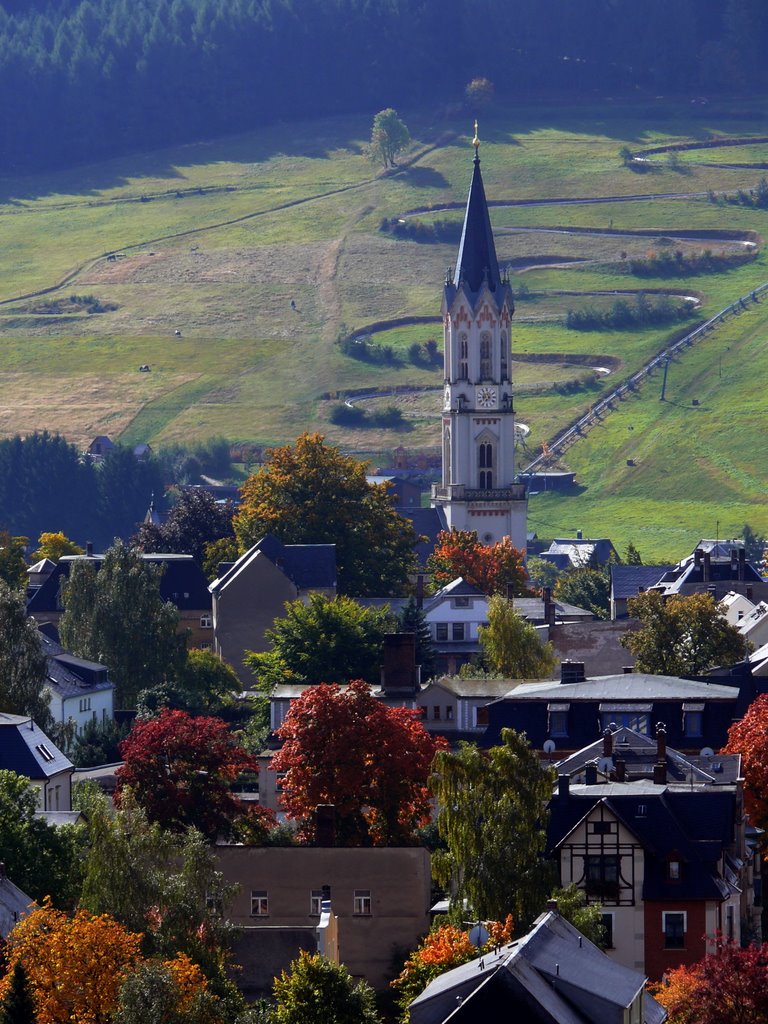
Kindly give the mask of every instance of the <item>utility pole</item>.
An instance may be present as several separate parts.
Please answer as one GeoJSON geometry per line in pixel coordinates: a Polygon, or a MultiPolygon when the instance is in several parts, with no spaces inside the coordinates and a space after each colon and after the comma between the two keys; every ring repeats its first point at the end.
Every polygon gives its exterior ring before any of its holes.
{"type": "Polygon", "coordinates": [[[667,381],[667,377],[669,365],[669,357],[666,358],[664,365],[664,370],[661,393],[660,397],[660,401],[665,401],[665,393],[667,381]]]}

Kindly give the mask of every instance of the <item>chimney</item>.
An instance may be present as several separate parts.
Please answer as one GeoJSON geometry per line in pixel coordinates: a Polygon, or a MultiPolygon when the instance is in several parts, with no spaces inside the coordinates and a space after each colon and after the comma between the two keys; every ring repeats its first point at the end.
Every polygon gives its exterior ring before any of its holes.
{"type": "Polygon", "coordinates": [[[576,539],[578,540],[582,540],[583,538],[583,534],[581,529],[576,530],[576,539]]]}
{"type": "Polygon", "coordinates": [[[416,592],[415,596],[416,606],[420,611],[423,607],[424,599],[424,575],[420,573],[417,575],[416,584],[416,592]]]}
{"type": "Polygon", "coordinates": [[[603,757],[611,757],[613,752],[613,735],[610,728],[606,727],[603,733],[603,757]]]}
{"type": "Polygon", "coordinates": [[[561,684],[570,684],[585,681],[585,664],[582,662],[575,662],[567,660],[561,663],[561,684]]]}
{"type": "Polygon", "coordinates": [[[558,900],[553,898],[546,901],[546,908],[548,912],[552,912],[554,913],[558,912],[558,900]]]}
{"type": "Polygon", "coordinates": [[[381,672],[381,685],[384,696],[400,696],[413,695],[419,691],[419,674],[416,662],[416,636],[412,633],[390,633],[384,635],[383,650],[383,666],[381,672]]]}
{"type": "Polygon", "coordinates": [[[705,551],[703,555],[703,573],[702,578],[703,582],[709,582],[711,575],[711,552],[705,551]]]}
{"type": "Polygon", "coordinates": [[[552,599],[552,587],[546,586],[542,588],[543,604],[543,614],[544,622],[550,626],[555,626],[555,605],[552,599]]]}
{"type": "Polygon", "coordinates": [[[92,541],[86,541],[86,557],[93,557],[93,545],[92,541]]]}
{"type": "Polygon", "coordinates": [[[699,547],[694,550],[694,567],[698,569],[701,565],[702,551],[699,547]]]}
{"type": "Polygon", "coordinates": [[[744,547],[738,549],[738,581],[744,581],[745,576],[746,553],[744,547]]]}
{"type": "Polygon", "coordinates": [[[730,552],[731,562],[731,578],[737,578],[738,574],[738,549],[732,547],[730,552]]]}
{"type": "Polygon", "coordinates": [[[322,805],[317,805],[315,813],[315,822],[316,828],[315,845],[319,847],[333,848],[336,844],[336,819],[335,806],[331,804],[326,804],[322,805]]]}
{"type": "Polygon", "coordinates": [[[622,758],[618,757],[615,761],[615,767],[616,781],[622,783],[626,782],[626,761],[622,758]]]}
{"type": "Polygon", "coordinates": [[[665,761],[660,761],[655,763],[653,769],[653,783],[656,785],[666,785],[667,779],[667,767],[665,761]]]}
{"type": "Polygon", "coordinates": [[[666,762],[666,729],[664,723],[657,723],[656,729],[657,747],[657,760],[666,762]]]}
{"type": "Polygon", "coordinates": [[[594,763],[589,763],[585,765],[585,780],[587,786],[597,785],[597,765],[594,763]]]}
{"type": "Polygon", "coordinates": [[[563,800],[567,800],[569,796],[569,792],[570,776],[567,774],[560,774],[558,777],[558,797],[563,800]]]}

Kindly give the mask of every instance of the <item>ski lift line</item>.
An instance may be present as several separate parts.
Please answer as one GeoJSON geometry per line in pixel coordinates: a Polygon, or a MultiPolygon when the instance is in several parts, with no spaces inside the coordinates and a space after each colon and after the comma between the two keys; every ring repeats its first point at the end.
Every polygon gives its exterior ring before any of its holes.
{"type": "Polygon", "coordinates": [[[557,453],[576,441],[580,435],[600,418],[600,414],[612,409],[612,402],[640,383],[654,369],[685,347],[692,344],[721,323],[730,315],[736,315],[743,310],[748,299],[755,299],[768,289],[767,281],[727,306],[701,325],[658,354],[626,381],[614,389],[574,423],[560,434],[548,442],[548,453],[539,455],[526,466],[523,473],[531,473],[553,454],[557,453]]]}

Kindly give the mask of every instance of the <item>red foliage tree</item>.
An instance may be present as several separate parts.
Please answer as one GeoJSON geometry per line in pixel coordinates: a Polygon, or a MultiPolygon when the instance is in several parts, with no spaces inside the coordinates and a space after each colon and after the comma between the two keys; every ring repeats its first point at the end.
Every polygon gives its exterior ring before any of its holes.
{"type": "Polygon", "coordinates": [[[669,972],[662,983],[653,989],[654,997],[667,1009],[669,1024],[764,1024],[768,1019],[768,944],[739,948],[730,942],[724,943],[718,939],[715,952],[689,967],[683,966],[669,972]]]}
{"type": "Polygon", "coordinates": [[[747,809],[753,823],[763,829],[768,828],[768,694],[761,694],[755,699],[742,719],[734,723],[729,729],[727,745],[723,749],[723,753],[739,753],[742,757],[742,766],[745,782],[745,796],[747,809]]]}
{"type": "Polygon", "coordinates": [[[476,531],[453,530],[441,531],[438,536],[436,546],[428,561],[427,567],[436,585],[441,587],[460,576],[467,582],[477,587],[486,595],[497,594],[507,595],[511,584],[513,595],[518,596],[528,593],[527,576],[524,563],[525,553],[514,547],[508,537],[491,545],[484,545],[478,539],[476,531]]]}
{"type": "Polygon", "coordinates": [[[315,837],[314,812],[318,804],[333,804],[336,816],[336,840],[341,845],[393,845],[410,841],[416,828],[430,821],[430,798],[427,782],[434,753],[448,744],[441,738],[429,735],[415,710],[389,707],[372,696],[368,684],[355,679],[344,692],[338,685],[321,684],[308,689],[293,703],[278,733],[284,747],[272,758],[272,768],[285,773],[281,800],[288,816],[301,822],[301,836],[310,842],[315,837]]]}
{"type": "Polygon", "coordinates": [[[245,813],[244,804],[230,790],[231,784],[242,772],[258,772],[258,761],[238,745],[225,723],[215,717],[193,717],[182,711],[165,708],[156,718],[137,721],[128,737],[119,746],[125,763],[117,772],[118,788],[115,799],[119,806],[121,788],[129,787],[149,818],[167,828],[179,830],[192,825],[211,838],[221,831],[230,831],[233,820],[245,813]]]}

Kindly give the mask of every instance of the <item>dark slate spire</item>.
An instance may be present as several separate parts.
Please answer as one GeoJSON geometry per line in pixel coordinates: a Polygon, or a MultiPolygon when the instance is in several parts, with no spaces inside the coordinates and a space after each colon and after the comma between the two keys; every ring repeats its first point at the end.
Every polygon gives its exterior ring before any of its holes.
{"type": "Polygon", "coordinates": [[[479,151],[479,142],[476,122],[474,143],[475,149],[474,166],[453,282],[457,288],[462,281],[472,293],[477,293],[486,279],[490,290],[495,292],[500,282],[500,276],[488,209],[480,168],[479,151]]]}

